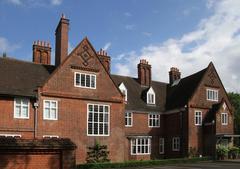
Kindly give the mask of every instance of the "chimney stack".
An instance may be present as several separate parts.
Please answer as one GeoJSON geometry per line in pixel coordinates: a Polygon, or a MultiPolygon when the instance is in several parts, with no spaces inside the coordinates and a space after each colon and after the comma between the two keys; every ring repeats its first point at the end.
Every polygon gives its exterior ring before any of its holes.
{"type": "Polygon", "coordinates": [[[151,85],[151,80],[152,82],[151,75],[151,66],[145,59],[141,59],[139,64],[138,65],[138,81],[142,86],[146,86],[150,87],[151,85]]]}
{"type": "Polygon", "coordinates": [[[39,41],[34,41],[33,46],[33,62],[36,63],[50,65],[51,63],[51,49],[50,44],[49,42],[41,41],[37,40],[39,41]]]}
{"type": "Polygon", "coordinates": [[[97,52],[97,54],[101,62],[104,66],[108,73],[110,73],[111,61],[110,55],[109,57],[107,53],[105,50],[101,49],[99,49],[101,50],[97,52]]]}
{"type": "Polygon", "coordinates": [[[57,66],[61,64],[64,59],[68,56],[68,39],[69,23],[69,19],[66,19],[64,14],[62,14],[61,18],[55,32],[55,65],[57,66]]]}
{"type": "Polygon", "coordinates": [[[181,73],[178,68],[174,67],[171,67],[169,73],[169,83],[172,84],[174,83],[174,81],[181,79],[181,73]]]}

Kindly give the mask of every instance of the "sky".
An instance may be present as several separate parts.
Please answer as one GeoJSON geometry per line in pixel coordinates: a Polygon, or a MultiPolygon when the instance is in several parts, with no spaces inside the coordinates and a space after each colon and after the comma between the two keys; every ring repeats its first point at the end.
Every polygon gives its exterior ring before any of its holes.
{"type": "Polygon", "coordinates": [[[171,67],[176,67],[180,69],[183,77],[187,76],[200,70],[206,68],[211,61],[213,62],[225,87],[228,92],[240,92],[240,74],[239,67],[240,55],[240,0],[128,0],[87,0],[0,0],[0,54],[6,52],[7,56],[30,61],[32,60],[32,47],[33,41],[38,40],[50,41],[52,48],[52,62],[54,65],[54,58],[55,30],[62,13],[70,20],[69,43],[69,52],[80,43],[83,38],[87,36],[97,51],[101,48],[106,49],[112,60],[111,67],[111,73],[137,77],[137,65],[140,59],[147,59],[152,66],[152,70],[153,80],[168,82],[168,72],[171,67]]]}

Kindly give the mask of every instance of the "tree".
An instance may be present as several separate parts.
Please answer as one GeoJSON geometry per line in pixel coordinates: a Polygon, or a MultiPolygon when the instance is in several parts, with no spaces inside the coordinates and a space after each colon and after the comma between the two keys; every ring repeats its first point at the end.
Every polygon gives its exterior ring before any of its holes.
{"type": "Polygon", "coordinates": [[[86,159],[87,163],[96,163],[109,162],[110,160],[108,158],[109,151],[107,151],[107,146],[105,145],[100,145],[97,141],[96,144],[92,147],[88,147],[89,151],[88,153],[87,151],[87,157],[86,159]]]}
{"type": "Polygon", "coordinates": [[[239,93],[235,93],[231,92],[232,93],[228,93],[229,98],[231,103],[234,108],[234,125],[235,123],[234,128],[235,134],[240,134],[240,95],[239,93]]]}

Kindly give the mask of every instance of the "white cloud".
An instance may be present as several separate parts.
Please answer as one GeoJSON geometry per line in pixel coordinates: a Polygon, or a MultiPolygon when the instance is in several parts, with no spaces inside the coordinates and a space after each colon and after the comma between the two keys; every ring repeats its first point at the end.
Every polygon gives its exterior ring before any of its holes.
{"type": "Polygon", "coordinates": [[[51,0],[51,4],[54,5],[61,5],[63,0],[51,0]]]}
{"type": "Polygon", "coordinates": [[[8,2],[13,4],[16,5],[22,5],[22,1],[20,0],[7,0],[8,2]]]}
{"type": "Polygon", "coordinates": [[[142,48],[141,51],[137,52],[139,54],[131,58],[131,62],[129,62],[129,53],[121,54],[121,56],[126,56],[121,58],[121,62],[124,67],[124,73],[121,69],[121,66],[117,65],[117,73],[129,75],[129,73],[136,75],[136,65],[139,61],[139,59],[144,58],[148,60],[152,66],[153,75],[153,79],[168,82],[168,70],[173,66],[180,68],[183,76],[189,75],[206,67],[212,60],[228,92],[229,91],[235,91],[240,92],[240,73],[239,69],[240,51],[240,0],[221,0],[217,1],[209,0],[206,7],[212,10],[212,15],[202,20],[194,31],[184,34],[180,39],[169,39],[160,44],[151,44],[142,48]]]}
{"type": "Polygon", "coordinates": [[[11,52],[21,47],[19,46],[21,45],[15,44],[11,44],[6,38],[2,37],[0,37],[0,55],[5,52],[11,52]]]}
{"type": "Polygon", "coordinates": [[[110,47],[111,46],[111,42],[109,42],[105,44],[103,48],[103,50],[107,51],[110,47]]]}
{"type": "Polygon", "coordinates": [[[149,37],[153,36],[152,35],[152,33],[150,32],[142,32],[143,35],[149,37]]]}
{"type": "Polygon", "coordinates": [[[128,30],[134,30],[135,26],[134,24],[127,24],[129,25],[125,25],[125,29],[128,30]]]}

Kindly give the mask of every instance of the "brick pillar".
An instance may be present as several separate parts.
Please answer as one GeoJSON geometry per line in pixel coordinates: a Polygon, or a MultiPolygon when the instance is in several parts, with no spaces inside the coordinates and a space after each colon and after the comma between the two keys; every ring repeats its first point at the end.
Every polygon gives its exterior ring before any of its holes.
{"type": "Polygon", "coordinates": [[[51,48],[49,43],[48,42],[40,41],[34,41],[33,46],[33,62],[36,63],[50,65],[51,63],[51,48]]]}
{"type": "Polygon", "coordinates": [[[142,59],[138,65],[138,81],[142,86],[146,86],[150,87],[151,85],[151,65],[144,59],[142,59]]]}
{"type": "Polygon", "coordinates": [[[110,68],[111,70],[110,66],[111,68],[111,60],[110,56],[108,56],[107,52],[102,49],[101,48],[99,52],[97,52],[97,53],[100,60],[103,65],[107,71],[109,74],[110,72],[110,68]]]}

